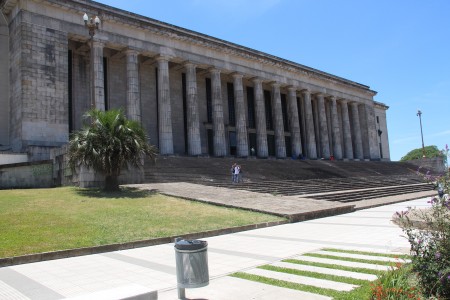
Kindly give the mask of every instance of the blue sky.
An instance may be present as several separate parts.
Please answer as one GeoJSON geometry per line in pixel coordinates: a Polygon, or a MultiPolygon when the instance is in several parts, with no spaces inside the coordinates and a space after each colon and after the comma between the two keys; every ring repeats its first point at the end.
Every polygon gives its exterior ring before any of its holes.
{"type": "Polygon", "coordinates": [[[160,1],[138,0],[101,0],[99,2],[255,49],[367,85],[378,93],[374,100],[387,104],[390,108],[387,112],[391,160],[398,160],[412,149],[421,148],[421,141],[419,119],[416,114],[419,108],[422,112],[423,133],[425,145],[435,145],[442,150],[450,140],[450,128],[448,121],[450,113],[450,0],[340,0],[172,0],[160,1]]]}

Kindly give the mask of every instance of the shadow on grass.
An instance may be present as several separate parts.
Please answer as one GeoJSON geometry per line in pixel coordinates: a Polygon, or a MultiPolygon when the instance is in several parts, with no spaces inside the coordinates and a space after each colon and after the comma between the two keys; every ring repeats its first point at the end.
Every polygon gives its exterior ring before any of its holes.
{"type": "Polygon", "coordinates": [[[110,199],[137,198],[144,198],[158,193],[158,191],[153,189],[151,190],[144,190],[136,188],[128,187],[121,187],[119,191],[106,191],[102,189],[96,188],[83,189],[81,188],[76,190],[76,194],[77,193],[82,196],[87,197],[97,198],[110,199]]]}

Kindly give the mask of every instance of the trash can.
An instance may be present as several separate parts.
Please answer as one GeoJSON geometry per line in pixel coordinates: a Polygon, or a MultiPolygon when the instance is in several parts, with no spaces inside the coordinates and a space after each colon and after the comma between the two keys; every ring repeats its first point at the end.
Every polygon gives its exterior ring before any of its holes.
{"type": "Polygon", "coordinates": [[[196,288],[203,287],[209,284],[209,277],[207,253],[207,242],[199,240],[192,240],[176,239],[174,247],[175,248],[176,262],[177,284],[178,288],[196,288]]]}

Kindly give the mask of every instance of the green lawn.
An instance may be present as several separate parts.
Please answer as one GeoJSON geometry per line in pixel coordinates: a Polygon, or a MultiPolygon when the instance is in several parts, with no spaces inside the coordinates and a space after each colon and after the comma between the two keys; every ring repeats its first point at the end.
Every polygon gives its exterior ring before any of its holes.
{"type": "Polygon", "coordinates": [[[177,235],[265,222],[282,220],[282,218],[253,212],[221,207],[183,200],[143,191],[129,189],[121,193],[105,193],[98,190],[65,187],[50,189],[9,190],[0,190],[0,257],[6,257],[50,251],[102,245],[177,235]]]}

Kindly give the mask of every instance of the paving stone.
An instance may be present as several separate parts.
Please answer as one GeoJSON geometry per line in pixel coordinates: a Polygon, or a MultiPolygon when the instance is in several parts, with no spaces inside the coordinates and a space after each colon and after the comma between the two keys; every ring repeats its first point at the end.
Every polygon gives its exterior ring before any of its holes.
{"type": "Polygon", "coordinates": [[[347,277],[357,279],[372,281],[377,279],[377,276],[372,274],[359,273],[341,270],[326,268],[313,266],[282,262],[278,262],[271,265],[273,266],[298,270],[305,271],[314,272],[331,275],[347,277]]]}
{"type": "MultiPolygon", "coordinates": [[[[252,281],[227,276],[211,281],[209,285],[203,288],[191,289],[186,289],[185,294],[188,299],[204,299],[225,300],[238,299],[271,300],[275,299],[290,300],[331,300],[332,298],[320,295],[274,286],[252,281]]],[[[158,296],[158,300],[170,300],[177,299],[177,290],[175,289],[160,292],[158,296]]]]}
{"type": "Polygon", "coordinates": [[[335,259],[330,259],[314,257],[306,256],[300,256],[296,257],[292,258],[304,261],[321,263],[330,264],[340,265],[343,266],[359,268],[363,268],[381,271],[386,271],[390,269],[392,267],[387,266],[364,263],[346,261],[335,259]]]}
{"type": "Polygon", "coordinates": [[[411,262],[411,260],[410,259],[406,259],[387,257],[375,256],[359,254],[347,253],[336,252],[330,251],[316,251],[315,254],[331,255],[336,256],[348,258],[352,258],[370,260],[375,260],[389,262],[400,262],[402,263],[407,262],[411,262]]]}
{"type": "Polygon", "coordinates": [[[285,273],[272,271],[261,269],[255,268],[244,272],[246,273],[260,276],[266,277],[274,279],[286,281],[294,283],[308,285],[327,289],[331,289],[339,291],[350,291],[359,286],[350,284],[321,279],[314,278],[303,276],[294,275],[285,273]]]}

